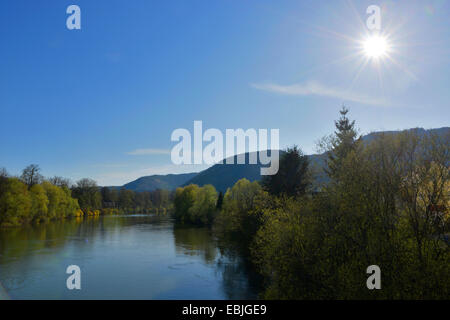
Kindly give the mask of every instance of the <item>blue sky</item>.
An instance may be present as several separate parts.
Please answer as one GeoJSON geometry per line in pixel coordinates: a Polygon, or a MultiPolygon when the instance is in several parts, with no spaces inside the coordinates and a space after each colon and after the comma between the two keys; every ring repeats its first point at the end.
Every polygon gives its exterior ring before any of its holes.
{"type": "Polygon", "coordinates": [[[229,1],[207,0],[201,1],[95,0],[40,0],[34,1],[16,0],[0,2],[0,167],[6,167],[10,173],[17,174],[29,163],[39,163],[45,176],[61,175],[76,180],[83,177],[93,177],[101,185],[119,185],[143,175],[199,171],[202,167],[173,166],[168,153],[175,143],[170,141],[171,132],[178,128],[193,129],[193,120],[202,120],[204,128],[279,128],[281,147],[297,144],[307,153],[315,153],[315,141],[331,132],[341,104],[346,104],[362,133],[418,127],[431,128],[449,126],[450,82],[450,1],[438,0],[378,1],[374,0],[270,1],[263,0],[229,1]],[[365,25],[367,7],[373,4],[382,6],[382,32],[388,34],[392,49],[391,58],[380,61],[378,65],[372,61],[363,67],[357,43],[367,32],[365,25]],[[71,3],[81,7],[82,30],[66,29],[66,9],[71,3]],[[135,152],[139,149],[151,149],[146,152],[135,152]]]}

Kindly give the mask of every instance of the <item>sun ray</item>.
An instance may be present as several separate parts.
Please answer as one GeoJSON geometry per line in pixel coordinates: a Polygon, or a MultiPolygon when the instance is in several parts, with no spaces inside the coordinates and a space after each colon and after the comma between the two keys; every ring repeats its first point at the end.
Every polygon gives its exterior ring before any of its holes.
{"type": "Polygon", "coordinates": [[[333,30],[328,29],[322,26],[320,26],[302,21],[304,20],[297,19],[298,22],[308,27],[312,30],[308,32],[304,30],[303,32],[318,36],[322,36],[331,35],[336,39],[343,39],[353,43],[358,43],[358,39],[347,35],[342,33],[337,32],[333,30]],[[315,33],[314,33],[313,30],[315,31],[320,31],[315,33]]]}
{"type": "Polygon", "coordinates": [[[366,67],[370,60],[366,57],[362,57],[362,62],[358,68],[358,70],[354,77],[353,78],[351,82],[349,87],[349,91],[351,91],[353,88],[355,84],[362,72],[366,67]]]}
{"type": "Polygon", "coordinates": [[[386,55],[386,58],[393,63],[398,67],[404,72],[410,76],[410,77],[416,81],[419,81],[418,77],[413,73],[406,67],[404,66],[394,58],[390,55],[386,55]]]}
{"type": "Polygon", "coordinates": [[[331,66],[347,61],[351,61],[359,56],[359,53],[354,53],[338,58],[324,64],[317,65],[306,70],[305,70],[298,75],[302,76],[307,75],[307,74],[319,71],[331,66]]]}
{"type": "MultiPolygon", "coordinates": [[[[359,23],[361,27],[361,30],[367,30],[366,29],[366,25],[358,12],[354,4],[351,0],[347,0],[346,2],[349,7],[350,7],[357,18],[359,23]]],[[[366,31],[366,35],[368,34],[367,31],[366,31]]]]}
{"type": "Polygon", "coordinates": [[[379,84],[383,99],[385,99],[385,95],[383,82],[382,73],[381,65],[384,63],[383,60],[379,60],[377,61],[376,62],[376,66],[378,78],[379,84]]]}

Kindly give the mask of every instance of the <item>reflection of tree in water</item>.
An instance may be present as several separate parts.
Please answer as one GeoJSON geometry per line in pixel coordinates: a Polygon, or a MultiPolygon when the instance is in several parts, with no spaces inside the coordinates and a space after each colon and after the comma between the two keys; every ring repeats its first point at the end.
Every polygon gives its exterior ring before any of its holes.
{"type": "Polygon", "coordinates": [[[0,261],[3,262],[11,258],[17,258],[26,257],[32,252],[39,252],[44,249],[63,249],[65,244],[74,237],[78,237],[82,234],[87,237],[93,236],[94,230],[98,224],[100,219],[97,217],[80,220],[81,219],[72,219],[52,221],[35,225],[29,225],[18,228],[4,229],[0,230],[0,261]]]}
{"type": "Polygon", "coordinates": [[[262,280],[254,270],[248,260],[244,259],[245,254],[245,250],[239,246],[239,241],[235,241],[220,239],[215,239],[208,228],[176,225],[174,228],[174,236],[177,253],[193,256],[201,256],[206,264],[214,264],[215,270],[221,277],[223,281],[223,289],[228,299],[256,299],[259,291],[262,280]]]}
{"type": "Polygon", "coordinates": [[[210,232],[208,228],[202,227],[196,227],[174,225],[174,235],[176,250],[176,252],[181,254],[193,256],[197,255],[202,257],[207,264],[212,264],[215,260],[217,253],[217,249],[210,232]]]}
{"type": "Polygon", "coordinates": [[[258,293],[262,291],[263,278],[256,272],[255,268],[249,260],[249,254],[248,249],[242,246],[243,242],[236,239],[225,239],[221,238],[217,240],[220,253],[220,257],[217,263],[217,271],[221,273],[223,280],[223,287],[228,299],[233,299],[237,300],[244,299],[258,299],[258,293]]]}
{"type": "Polygon", "coordinates": [[[26,257],[32,252],[38,252],[44,249],[64,249],[64,246],[70,241],[80,241],[78,247],[87,247],[92,245],[92,239],[97,238],[103,239],[108,236],[112,236],[116,232],[125,232],[125,227],[134,226],[139,224],[146,225],[150,224],[163,227],[171,222],[157,217],[148,215],[150,216],[122,216],[101,217],[97,216],[51,221],[44,223],[27,225],[16,228],[4,228],[0,229],[0,262],[4,262],[8,259],[26,257]]]}

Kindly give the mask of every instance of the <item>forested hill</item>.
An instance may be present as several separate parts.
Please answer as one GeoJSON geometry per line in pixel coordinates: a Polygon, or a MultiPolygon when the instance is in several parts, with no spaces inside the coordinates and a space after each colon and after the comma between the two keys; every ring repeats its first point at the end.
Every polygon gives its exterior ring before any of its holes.
{"type": "Polygon", "coordinates": [[[233,186],[239,179],[245,178],[251,181],[260,180],[261,178],[260,171],[261,165],[258,158],[258,164],[249,164],[249,153],[245,153],[245,164],[237,164],[237,157],[234,155],[234,164],[223,165],[222,163],[217,164],[203,171],[185,183],[185,185],[194,184],[201,186],[208,184],[211,184],[219,191],[225,192],[228,188],[233,186]]]}
{"type": "MultiPolygon", "coordinates": [[[[195,184],[202,186],[207,184],[211,184],[219,191],[225,192],[228,188],[233,186],[239,179],[245,178],[251,181],[259,181],[261,178],[260,171],[261,167],[268,167],[263,165],[261,165],[258,160],[258,164],[248,164],[248,153],[246,153],[246,164],[236,164],[236,155],[234,158],[234,165],[229,165],[217,164],[203,171],[185,183],[184,185],[195,184]]],[[[311,167],[321,168],[325,165],[326,154],[319,154],[317,155],[308,155],[311,167]]],[[[281,150],[280,157],[285,153],[281,150]]]]}
{"type": "Polygon", "coordinates": [[[153,191],[158,189],[169,190],[173,190],[182,185],[191,179],[199,173],[187,173],[185,174],[178,174],[158,175],[146,176],[139,178],[136,180],[123,185],[123,188],[139,192],[144,191],[153,191]]]}
{"type": "MultiPolygon", "coordinates": [[[[420,136],[422,136],[427,133],[431,133],[442,137],[450,133],[450,127],[441,127],[443,128],[428,129],[428,130],[421,128],[414,128],[406,130],[407,131],[411,131],[419,135],[420,136]]],[[[374,132],[369,134],[362,137],[363,140],[369,142],[374,139],[377,135],[384,134],[397,134],[402,131],[382,131],[380,132],[374,132]]]]}
{"type": "MultiPolygon", "coordinates": [[[[159,189],[173,190],[180,186],[195,184],[202,186],[207,184],[211,184],[219,191],[225,192],[228,188],[232,186],[239,180],[243,178],[253,181],[261,179],[260,170],[261,164],[248,164],[248,158],[249,154],[247,152],[246,157],[246,164],[236,164],[236,155],[234,165],[229,165],[217,164],[199,173],[159,175],[149,176],[140,178],[123,186],[124,188],[135,191],[151,191],[159,189]]],[[[409,129],[408,131],[414,131],[420,135],[429,132],[440,136],[444,136],[450,132],[450,127],[444,127],[442,128],[426,130],[422,128],[409,129]]],[[[312,167],[319,169],[325,165],[326,154],[316,154],[308,156],[312,167]]],[[[369,142],[377,135],[382,134],[396,134],[401,131],[384,131],[371,133],[362,137],[363,140],[369,142]]]]}

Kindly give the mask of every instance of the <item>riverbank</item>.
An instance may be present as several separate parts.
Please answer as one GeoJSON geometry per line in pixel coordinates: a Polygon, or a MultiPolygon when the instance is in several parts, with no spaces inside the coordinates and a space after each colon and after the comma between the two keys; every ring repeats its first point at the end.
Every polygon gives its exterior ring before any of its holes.
{"type": "Polygon", "coordinates": [[[158,215],[170,215],[170,209],[164,208],[160,208],[148,209],[143,211],[139,210],[138,211],[131,209],[127,210],[123,209],[107,208],[103,208],[103,209],[84,212],[82,210],[78,210],[74,215],[66,217],[50,218],[41,218],[36,220],[26,221],[18,221],[15,223],[8,222],[4,222],[0,224],[0,231],[3,229],[15,228],[19,228],[23,227],[28,226],[38,225],[47,223],[73,219],[78,220],[85,218],[90,218],[95,217],[115,215],[123,215],[132,214],[149,215],[153,214],[158,215]]]}

